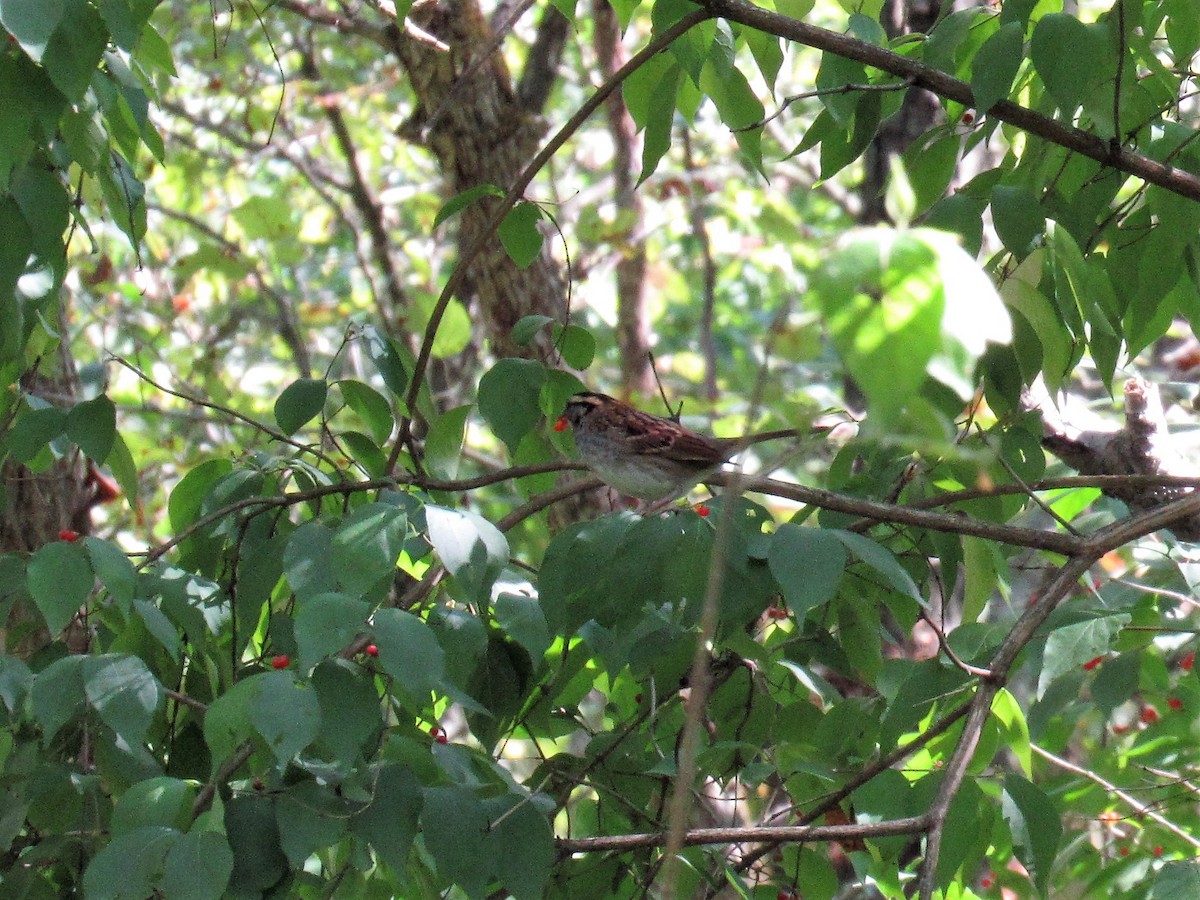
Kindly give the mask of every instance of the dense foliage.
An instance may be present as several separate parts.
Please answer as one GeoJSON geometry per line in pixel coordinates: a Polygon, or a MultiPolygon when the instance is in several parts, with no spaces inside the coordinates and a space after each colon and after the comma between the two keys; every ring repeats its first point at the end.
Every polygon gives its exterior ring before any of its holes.
{"type": "MultiPolygon", "coordinates": [[[[36,549],[0,554],[0,609],[8,618],[0,675],[0,882],[11,897],[432,896],[831,896],[858,882],[887,897],[1000,895],[1195,896],[1200,817],[1196,794],[1195,550],[1166,529],[1200,510],[1186,492],[1121,504],[1106,481],[1075,478],[1041,446],[1051,405],[1087,395],[1102,414],[1184,369],[1160,352],[1200,318],[1200,169],[1193,60],[1200,48],[1200,8],[1191,0],[1012,0],[944,12],[926,34],[885,31],[883,2],[613,2],[632,61],[616,75],[598,59],[599,16],[564,0],[534,10],[569,25],[544,111],[546,151],[510,182],[459,191],[409,51],[444,52],[428,9],[473,16],[474,3],[216,5],[152,0],[0,0],[0,425],[10,515],[20,512],[17,484],[69,459],[87,460],[94,529],[66,519],[36,549]],[[606,275],[642,246],[660,375],[690,422],[722,433],[794,425],[804,437],[749,456],[750,474],[703,506],[643,517],[593,492],[581,516],[555,519],[573,447],[554,419],[580,385],[619,392],[618,299],[606,275]],[[886,225],[855,227],[863,154],[916,86],[937,97],[938,113],[889,168],[886,225]],[[542,298],[500,331],[472,255],[564,270],[571,297],[542,298]],[[610,198],[618,142],[593,113],[617,90],[642,135],[637,211],[610,198]],[[36,377],[63,351],[76,360],[78,397],[43,391],[36,377]],[[483,211],[482,239],[455,243],[453,229],[483,211]],[[699,401],[706,373],[720,389],[699,401]]],[[[503,21],[452,68],[456,78],[532,70],[545,52],[533,23],[503,21]]],[[[1180,379],[1164,390],[1171,417],[1187,414],[1197,389],[1180,379]]]]}

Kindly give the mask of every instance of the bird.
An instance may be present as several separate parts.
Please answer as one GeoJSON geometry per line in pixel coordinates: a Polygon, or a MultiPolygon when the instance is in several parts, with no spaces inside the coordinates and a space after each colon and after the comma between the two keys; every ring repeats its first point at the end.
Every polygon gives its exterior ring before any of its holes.
{"type": "Polygon", "coordinates": [[[579,454],[588,468],[607,485],[620,493],[646,502],[681,496],[743,449],[764,441],[797,436],[794,428],[757,433],[737,438],[714,438],[697,433],[670,419],[653,415],[603,393],[583,391],[571,396],[555,425],[555,430],[572,429],[579,454]]]}

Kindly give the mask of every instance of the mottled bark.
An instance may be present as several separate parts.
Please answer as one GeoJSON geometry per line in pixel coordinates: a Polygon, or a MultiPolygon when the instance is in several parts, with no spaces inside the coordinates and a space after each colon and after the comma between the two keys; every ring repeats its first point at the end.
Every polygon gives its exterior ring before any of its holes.
{"type": "MultiPolygon", "coordinates": [[[[69,529],[82,535],[90,532],[90,512],[94,485],[88,481],[85,463],[79,453],[73,449],[39,473],[11,460],[0,465],[0,486],[4,490],[0,507],[0,553],[13,553],[26,556],[48,543],[59,540],[60,530],[69,529]]],[[[52,638],[27,598],[17,597],[7,612],[4,629],[0,629],[0,645],[21,658],[28,658],[51,642],[52,638]]],[[[76,393],[77,383],[72,359],[64,347],[53,360],[43,360],[38,371],[27,373],[20,381],[22,392],[41,397],[58,406],[69,404],[76,393]]],[[[81,642],[83,632],[73,628],[72,647],[81,642]]],[[[0,585],[0,609],[3,609],[5,589],[0,585]]]]}
{"type": "MultiPolygon", "coordinates": [[[[628,394],[650,395],[654,390],[653,373],[650,364],[650,332],[645,291],[646,255],[642,203],[635,184],[638,161],[636,127],[623,99],[623,94],[617,90],[605,102],[605,112],[613,147],[614,202],[623,227],[612,239],[619,256],[615,268],[617,295],[617,338],[622,374],[622,388],[628,394]]],[[[609,0],[594,0],[594,43],[602,76],[607,80],[628,60],[621,42],[619,24],[609,0]]]]}
{"type": "MultiPolygon", "coordinates": [[[[411,38],[396,28],[391,31],[394,51],[406,70],[418,101],[417,110],[401,128],[401,135],[426,147],[438,158],[450,195],[484,183],[506,188],[537,151],[545,124],[517,100],[509,71],[476,0],[441,0],[417,3],[409,15],[414,23],[449,49],[411,38]]],[[[525,315],[538,313],[564,319],[566,290],[561,270],[546,247],[529,267],[521,270],[511,262],[494,236],[467,266],[465,287],[459,299],[478,313],[493,351],[498,356],[547,356],[549,340],[522,347],[511,341],[511,328],[525,315]]],[[[459,248],[471,247],[485,227],[494,202],[486,200],[469,206],[460,217],[459,248]]]]}

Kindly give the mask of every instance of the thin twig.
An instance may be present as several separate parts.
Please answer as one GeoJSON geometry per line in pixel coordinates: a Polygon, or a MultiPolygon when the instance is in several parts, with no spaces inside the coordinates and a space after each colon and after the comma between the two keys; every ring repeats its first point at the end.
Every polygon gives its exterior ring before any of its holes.
{"type": "Polygon", "coordinates": [[[1121,789],[1098,774],[1075,764],[1031,742],[1030,747],[1032,751],[1060,768],[1079,775],[1093,782],[1132,808],[1138,816],[1143,816],[1152,820],[1194,847],[1200,848],[1200,839],[1180,827],[1156,811],[1150,806],[1142,803],[1126,791],[1121,789]]]}

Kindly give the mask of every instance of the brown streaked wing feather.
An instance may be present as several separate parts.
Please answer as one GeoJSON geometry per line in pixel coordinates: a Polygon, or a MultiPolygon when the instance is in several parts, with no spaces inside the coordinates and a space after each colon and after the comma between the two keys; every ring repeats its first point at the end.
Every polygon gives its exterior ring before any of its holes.
{"type": "Polygon", "coordinates": [[[672,421],[634,410],[632,414],[626,421],[631,446],[638,452],[667,458],[683,463],[694,463],[701,467],[719,464],[724,458],[723,449],[702,436],[690,431],[672,421]]]}

